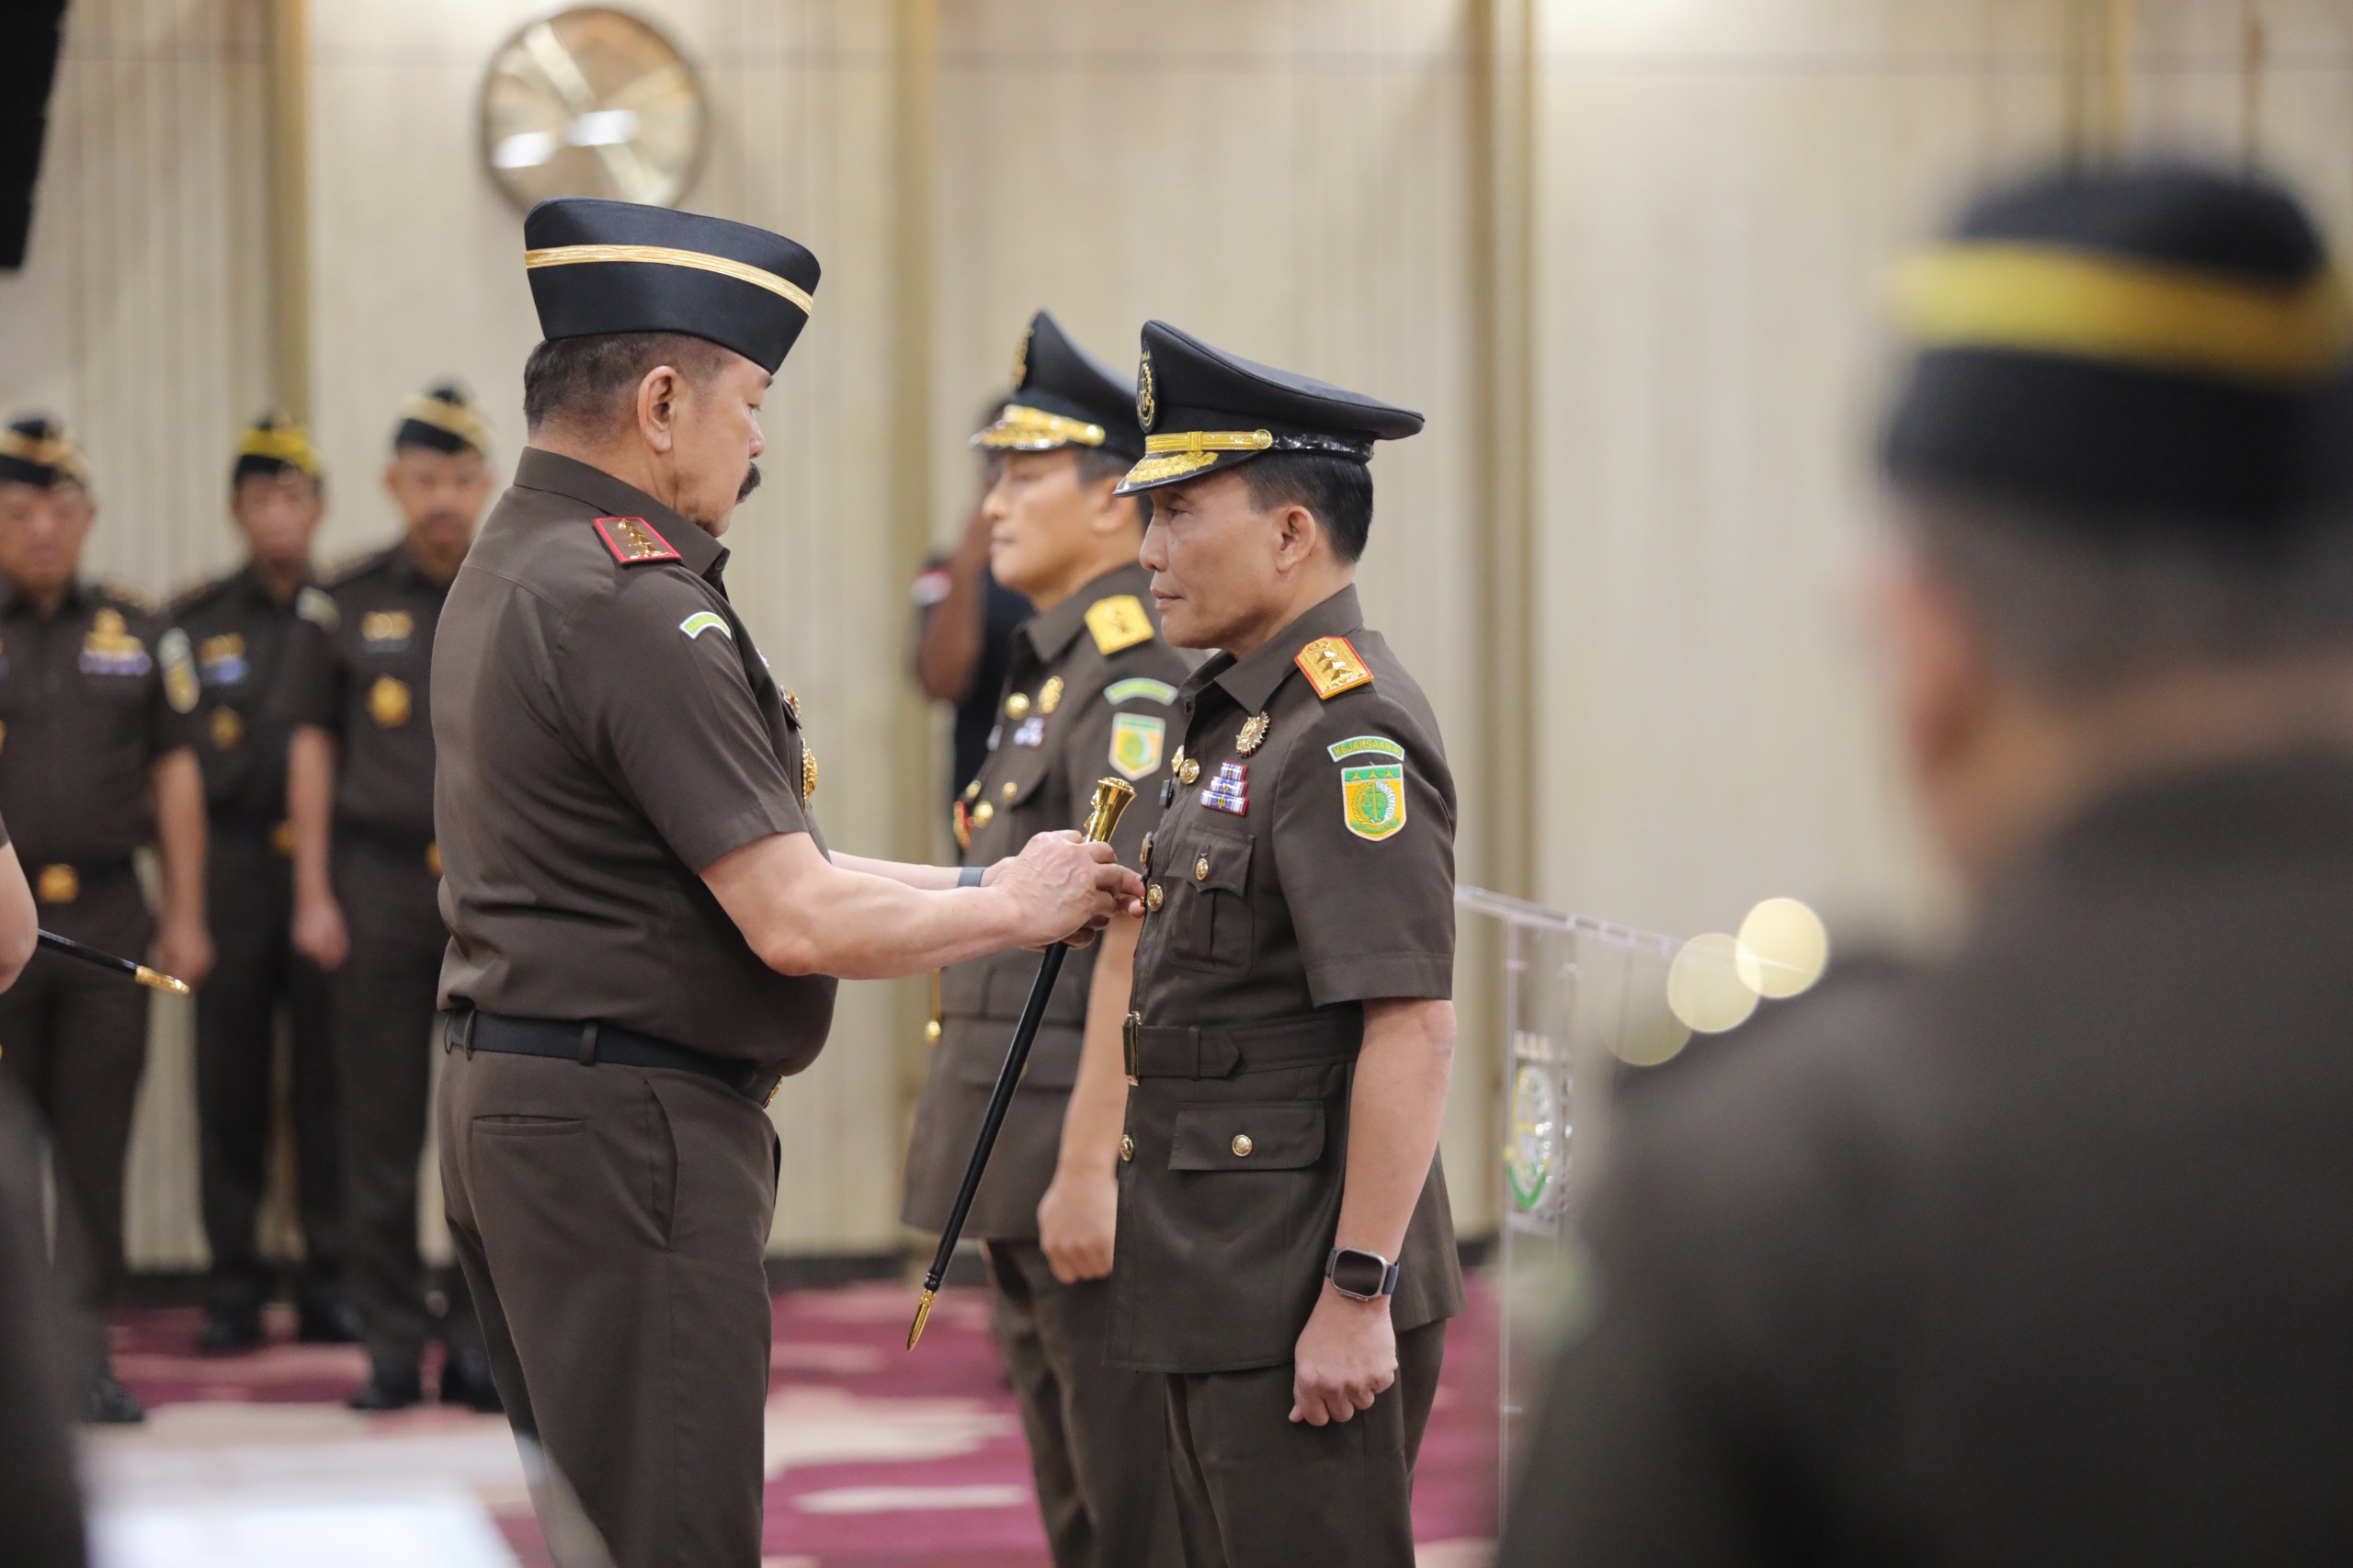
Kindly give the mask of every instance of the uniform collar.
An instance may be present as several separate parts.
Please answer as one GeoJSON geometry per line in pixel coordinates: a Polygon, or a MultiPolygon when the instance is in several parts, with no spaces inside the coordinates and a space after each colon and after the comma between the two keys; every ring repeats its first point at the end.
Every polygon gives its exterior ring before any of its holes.
{"type": "Polygon", "coordinates": [[[1131,562],[1097,577],[1050,610],[1032,617],[1019,629],[1041,664],[1051,665],[1061,658],[1084,628],[1087,612],[1103,599],[1122,594],[1140,597],[1148,591],[1149,574],[1140,564],[1131,562]]]}
{"type": "Polygon", "coordinates": [[[1321,637],[1346,634],[1362,629],[1363,621],[1357,590],[1351,584],[1309,609],[1262,646],[1239,661],[1222,652],[1203,665],[1188,684],[1188,691],[1197,693],[1212,682],[1220,686],[1247,712],[1262,710],[1284,679],[1295,670],[1293,661],[1301,649],[1321,637]]]}
{"type": "MultiPolygon", "coordinates": [[[[31,599],[19,591],[13,581],[0,576],[0,614],[14,616],[38,616],[38,611],[31,599]]],[[[86,585],[77,575],[69,582],[57,613],[60,618],[80,611],[91,596],[86,585]]]]}
{"type": "Polygon", "coordinates": [[[513,486],[547,492],[595,507],[600,517],[637,517],[650,525],[679,555],[681,563],[699,575],[710,575],[725,562],[727,552],[719,540],[647,494],[595,466],[545,449],[527,447],[519,454],[513,486]]]}
{"type": "MultiPolygon", "coordinates": [[[[253,562],[249,560],[231,577],[232,587],[255,608],[269,610],[290,609],[293,600],[281,602],[273,597],[253,562]]],[[[310,586],[314,580],[313,572],[306,567],[299,586],[310,586]]],[[[407,553],[404,545],[402,554],[407,553]]]]}

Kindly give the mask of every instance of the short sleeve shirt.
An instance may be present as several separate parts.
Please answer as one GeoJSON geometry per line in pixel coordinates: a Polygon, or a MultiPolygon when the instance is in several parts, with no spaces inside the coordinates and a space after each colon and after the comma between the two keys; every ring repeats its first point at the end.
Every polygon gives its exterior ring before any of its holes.
{"type": "Polygon", "coordinates": [[[335,814],[338,824],[424,845],[434,837],[435,750],[429,685],[437,631],[449,588],[423,573],[404,545],[396,544],[326,577],[319,591],[298,598],[296,628],[274,699],[272,714],[287,723],[315,726],[334,733],[339,744],[335,814]]]}
{"type": "Polygon", "coordinates": [[[619,1024],[710,1054],[793,1071],[813,1059],[828,1030],[836,983],[824,976],[783,976],[762,964],[699,875],[729,852],[773,834],[817,833],[809,804],[818,777],[792,697],[778,684],[724,591],[725,550],[647,494],[585,463],[527,448],[511,488],[490,515],[451,591],[434,659],[434,720],[439,756],[436,820],[444,870],[442,910],[452,935],[442,979],[444,1002],[508,1016],[619,1024]]]}
{"type": "MultiPolygon", "coordinates": [[[[285,819],[288,723],[268,703],[300,620],[297,606],[308,605],[315,611],[324,597],[313,587],[283,603],[273,597],[249,566],[188,594],[167,614],[178,640],[170,643],[170,656],[193,673],[192,736],[203,774],[209,812],[214,824],[267,828],[285,819]]],[[[180,697],[187,696],[187,676],[166,668],[167,687],[178,681],[180,697]]]]}
{"type": "Polygon", "coordinates": [[[188,742],[187,713],[194,705],[185,675],[173,684],[188,702],[180,711],[166,695],[165,632],[151,609],[128,594],[76,583],[55,614],[44,618],[27,597],[0,587],[0,805],[27,868],[54,863],[88,867],[121,862],[153,838],[153,808],[150,765],[188,742]]]}

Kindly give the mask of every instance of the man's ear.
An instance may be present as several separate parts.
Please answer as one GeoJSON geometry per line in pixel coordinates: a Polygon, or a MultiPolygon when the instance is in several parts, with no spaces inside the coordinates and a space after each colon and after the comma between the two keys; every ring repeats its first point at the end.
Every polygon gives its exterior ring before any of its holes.
{"type": "Polygon", "coordinates": [[[1312,557],[1322,536],[1321,523],[1307,507],[1293,501],[1279,507],[1273,519],[1276,534],[1276,564],[1279,570],[1290,570],[1304,564],[1312,557]]]}
{"type": "Polygon", "coordinates": [[[1904,549],[1894,551],[1880,569],[1877,596],[1881,640],[1888,656],[1902,738],[1913,770],[1923,777],[1938,777],[1971,746],[1984,720],[1996,677],[1990,648],[1958,586],[1914,551],[1904,549]]]}
{"type": "Polygon", "coordinates": [[[643,376],[637,390],[636,413],[638,429],[651,450],[665,456],[675,449],[677,405],[684,390],[684,379],[674,367],[662,364],[643,376]]]}

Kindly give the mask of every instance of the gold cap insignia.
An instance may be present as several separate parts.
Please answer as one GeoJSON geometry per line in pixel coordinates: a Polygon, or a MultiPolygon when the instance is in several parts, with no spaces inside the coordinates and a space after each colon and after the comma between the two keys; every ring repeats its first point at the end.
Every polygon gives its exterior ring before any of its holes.
{"type": "Polygon", "coordinates": [[[1137,394],[1137,410],[1140,426],[1146,432],[1151,432],[1156,414],[1156,402],[1152,358],[1148,349],[1142,353],[1140,364],[1137,394]]]}
{"type": "Polygon", "coordinates": [[[1322,700],[1327,700],[1343,692],[1372,682],[1374,678],[1356,649],[1345,637],[1330,636],[1313,641],[1301,650],[1294,661],[1322,700]]]}
{"type": "Polygon", "coordinates": [[[1099,600],[1086,610],[1084,619],[1101,654],[1108,655],[1152,640],[1155,634],[1154,625],[1136,596],[1117,594],[1099,600]]]}
{"type": "Polygon", "coordinates": [[[1011,369],[1011,384],[1017,392],[1023,386],[1026,381],[1028,364],[1028,354],[1035,326],[1027,326],[1018,341],[1011,369]]]}
{"type": "Polygon", "coordinates": [[[404,725],[410,719],[413,706],[410,689],[404,682],[390,676],[381,676],[370,688],[368,697],[368,708],[371,718],[380,728],[390,729],[404,725]]]}

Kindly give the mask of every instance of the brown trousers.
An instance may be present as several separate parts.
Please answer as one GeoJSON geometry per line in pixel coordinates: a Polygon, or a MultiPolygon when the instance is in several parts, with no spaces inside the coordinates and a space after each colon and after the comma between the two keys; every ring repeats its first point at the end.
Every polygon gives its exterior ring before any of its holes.
{"type": "MultiPolygon", "coordinates": [[[[416,1226],[421,1159],[429,1119],[439,970],[449,938],[438,908],[438,880],[426,864],[423,847],[405,853],[345,835],[335,846],[334,880],[351,943],[345,964],[334,973],[335,1084],[343,1155],[341,1168],[348,1300],[358,1314],[370,1358],[390,1366],[415,1365],[436,1326],[427,1307],[416,1226]]],[[[454,1285],[441,1331],[453,1349],[479,1349],[480,1338],[463,1287],[454,1285]]]]}
{"type": "Polygon", "coordinates": [[[452,1237],[480,1313],[496,1383],[517,1435],[535,1439],[602,1537],[617,1568],[757,1568],[761,1554],[764,1427],[772,1318],[762,1263],[775,1201],[778,1142],[760,1106],[699,1074],[457,1050],[446,1056],[438,1114],[442,1172],[452,1237]]]}
{"type": "Polygon", "coordinates": [[[1174,1568],[1181,1562],[1167,1453],[1164,1377],[1109,1366],[1105,1359],[1109,1285],[1104,1279],[1066,1286],[1054,1278],[1045,1256],[1033,1241],[991,1241],[986,1249],[992,1275],[994,1322],[1018,1397],[1044,1523],[1055,1568],[1174,1568]]]}
{"type": "Polygon", "coordinates": [[[1322,1427],[1289,1422],[1294,1369],[1291,1364],[1238,1372],[1164,1375],[1179,1520],[1188,1568],[1295,1568],[1302,1563],[1346,1563],[1350,1568],[1413,1568],[1415,1558],[1410,1505],[1414,1470],[1437,1390],[1447,1324],[1443,1319],[1397,1335],[1398,1379],[1365,1413],[1322,1427]]]}

